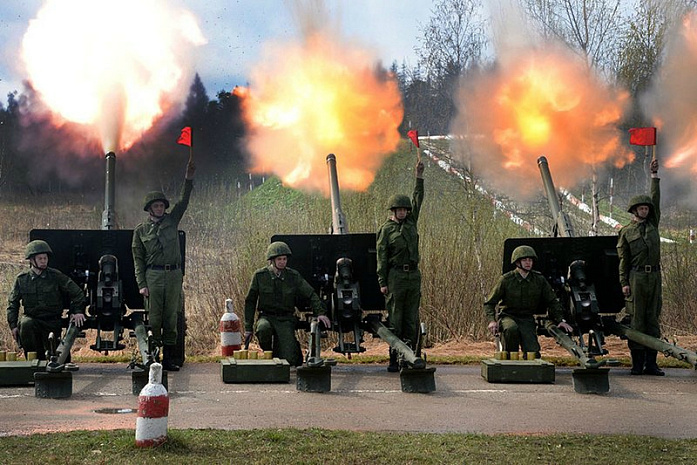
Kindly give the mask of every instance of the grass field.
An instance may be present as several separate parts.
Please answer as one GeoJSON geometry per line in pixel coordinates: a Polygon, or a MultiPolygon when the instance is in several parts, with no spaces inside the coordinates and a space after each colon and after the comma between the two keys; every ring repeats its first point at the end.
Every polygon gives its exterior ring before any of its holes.
{"type": "Polygon", "coordinates": [[[237,431],[199,430],[169,430],[167,442],[157,448],[141,449],[135,447],[134,432],[129,430],[81,432],[0,438],[0,462],[7,465],[52,464],[117,464],[122,465],[153,463],[176,464],[318,464],[339,463],[343,465],[360,464],[396,464],[506,464],[510,465],[551,464],[557,465],[610,463],[615,465],[692,464],[697,460],[697,440],[672,440],[634,436],[561,435],[540,436],[409,433],[373,433],[311,429],[266,429],[237,431]]]}

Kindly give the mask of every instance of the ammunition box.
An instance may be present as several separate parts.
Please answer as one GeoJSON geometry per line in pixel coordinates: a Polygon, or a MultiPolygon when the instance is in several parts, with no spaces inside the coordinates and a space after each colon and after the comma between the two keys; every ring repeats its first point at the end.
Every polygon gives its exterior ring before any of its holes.
{"type": "Polygon", "coordinates": [[[34,373],[46,371],[47,361],[34,360],[29,361],[10,361],[0,362],[0,386],[15,386],[30,385],[34,384],[34,373]]]}
{"type": "Polygon", "coordinates": [[[290,364],[284,359],[275,358],[271,359],[236,359],[231,357],[221,360],[221,367],[222,381],[225,383],[288,383],[290,380],[290,364]]]}
{"type": "Polygon", "coordinates": [[[481,376],[487,381],[491,383],[554,383],[555,379],[555,367],[552,363],[538,359],[529,361],[525,360],[506,360],[486,359],[481,362],[481,376]]]}

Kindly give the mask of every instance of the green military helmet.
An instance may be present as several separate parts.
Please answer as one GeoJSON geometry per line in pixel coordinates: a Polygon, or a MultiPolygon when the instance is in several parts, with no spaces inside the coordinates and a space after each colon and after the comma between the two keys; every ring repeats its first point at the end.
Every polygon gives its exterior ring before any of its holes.
{"type": "Polygon", "coordinates": [[[290,257],[292,254],[290,247],[284,242],[280,241],[277,241],[272,243],[268,246],[266,256],[267,256],[267,260],[271,260],[279,256],[284,255],[290,257]]]}
{"type": "Polygon", "coordinates": [[[144,211],[148,212],[151,204],[157,201],[162,201],[165,205],[165,209],[169,208],[170,204],[164,193],[160,191],[151,191],[145,195],[144,200],[144,208],[143,206],[144,211]]]}
{"type": "Polygon", "coordinates": [[[635,208],[641,205],[645,205],[649,206],[652,211],[654,207],[651,197],[645,194],[640,194],[642,195],[637,195],[631,198],[627,211],[632,213],[635,208]]]}
{"type": "Polygon", "coordinates": [[[531,258],[537,261],[538,257],[534,249],[530,246],[522,245],[515,248],[511,256],[511,264],[515,264],[519,260],[526,258],[531,258]]]}
{"type": "Polygon", "coordinates": [[[35,255],[43,253],[46,253],[50,255],[53,254],[52,250],[48,243],[42,240],[34,240],[27,244],[25,251],[25,259],[31,259],[35,255]]]}
{"type": "Polygon", "coordinates": [[[411,211],[412,207],[410,198],[406,195],[402,194],[395,194],[390,197],[388,204],[388,209],[392,210],[398,208],[405,208],[411,211]]]}

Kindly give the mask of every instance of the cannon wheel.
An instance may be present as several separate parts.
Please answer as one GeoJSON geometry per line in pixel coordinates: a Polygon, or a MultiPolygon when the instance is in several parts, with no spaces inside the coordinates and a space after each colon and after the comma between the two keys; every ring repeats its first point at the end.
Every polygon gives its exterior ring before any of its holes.
{"type": "Polygon", "coordinates": [[[177,320],[177,339],[175,347],[174,358],[173,362],[179,366],[183,366],[185,359],[185,343],[187,324],[186,324],[185,301],[185,295],[182,290],[180,308],[177,320]]]}

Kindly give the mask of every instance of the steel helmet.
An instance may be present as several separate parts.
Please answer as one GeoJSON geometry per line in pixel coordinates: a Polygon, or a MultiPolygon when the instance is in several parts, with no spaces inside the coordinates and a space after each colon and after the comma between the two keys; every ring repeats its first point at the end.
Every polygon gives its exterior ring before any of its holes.
{"type": "Polygon", "coordinates": [[[531,246],[523,245],[514,249],[511,256],[511,264],[515,264],[519,260],[526,258],[531,258],[537,260],[538,258],[536,252],[531,246]]]}
{"type": "Polygon", "coordinates": [[[405,208],[411,211],[412,207],[410,198],[406,195],[402,194],[395,194],[390,197],[388,204],[388,209],[392,210],[398,208],[405,208]]]}
{"type": "Polygon", "coordinates": [[[25,251],[25,259],[31,259],[35,255],[43,253],[46,253],[50,255],[53,253],[51,248],[48,243],[42,240],[34,240],[27,244],[25,251]]]}
{"type": "Polygon", "coordinates": [[[170,204],[164,193],[160,191],[151,191],[145,195],[144,200],[144,205],[143,210],[148,212],[151,204],[157,201],[162,201],[165,205],[165,209],[169,208],[170,204]]]}
{"type": "Polygon", "coordinates": [[[632,213],[635,208],[641,205],[646,205],[650,207],[651,211],[653,211],[654,207],[651,197],[647,195],[643,194],[641,195],[637,195],[631,198],[627,211],[632,213]]]}
{"type": "Polygon", "coordinates": [[[292,254],[290,247],[284,242],[280,241],[277,241],[272,243],[268,246],[266,256],[267,256],[267,260],[271,260],[279,256],[284,255],[290,257],[292,254]]]}

